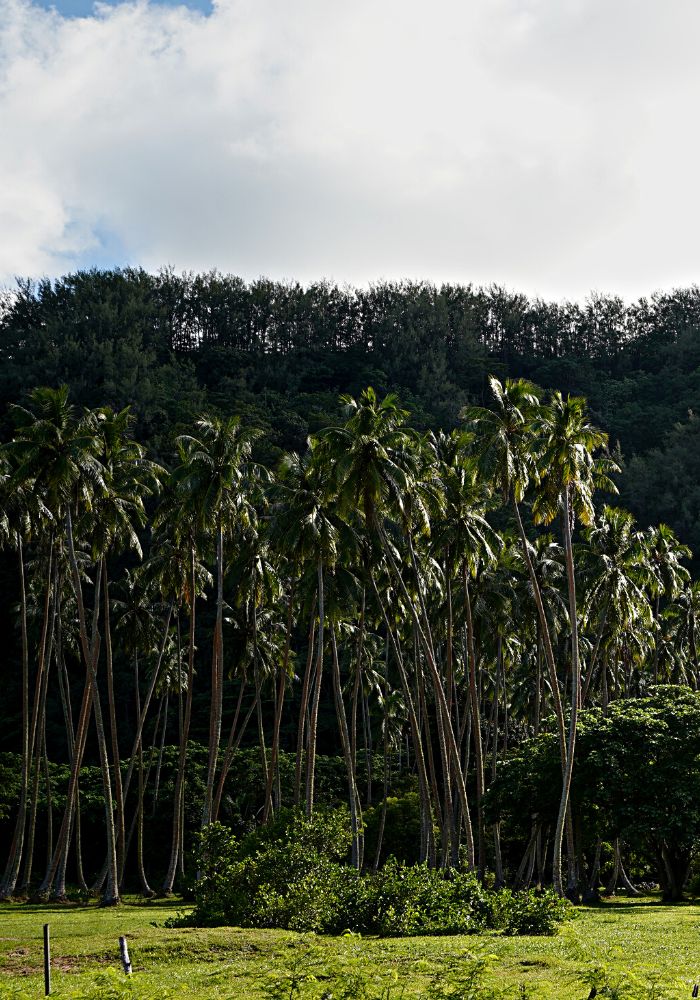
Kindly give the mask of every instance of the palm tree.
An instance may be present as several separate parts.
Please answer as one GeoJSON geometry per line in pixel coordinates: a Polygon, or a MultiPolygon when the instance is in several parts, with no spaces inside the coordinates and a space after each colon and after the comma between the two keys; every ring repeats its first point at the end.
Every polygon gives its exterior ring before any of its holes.
{"type": "Polygon", "coordinates": [[[502,543],[484,516],[492,496],[489,486],[479,478],[476,461],[466,453],[469,437],[455,433],[449,437],[438,436],[437,449],[440,463],[439,470],[445,497],[445,509],[432,529],[432,547],[436,554],[442,553],[445,561],[445,576],[448,598],[448,634],[446,687],[450,698],[452,693],[452,645],[453,623],[451,583],[455,565],[460,566],[467,639],[469,701],[475,760],[477,807],[477,859],[479,875],[484,878],[486,864],[484,822],[483,818],[484,766],[482,742],[482,721],[477,686],[474,628],[469,580],[476,576],[481,566],[493,564],[502,543]]]}
{"type": "MultiPolygon", "coordinates": [[[[585,702],[595,673],[601,647],[618,642],[622,636],[648,631],[653,620],[645,588],[651,582],[651,574],[645,554],[643,536],[634,529],[634,519],[628,512],[606,505],[600,515],[596,524],[586,531],[587,548],[584,555],[589,565],[583,612],[584,621],[592,626],[594,643],[581,696],[581,705],[585,702]]],[[[602,687],[604,696],[603,707],[607,708],[607,664],[604,656],[602,687]]]]}
{"type": "Polygon", "coordinates": [[[476,432],[475,445],[483,471],[503,497],[504,502],[512,507],[539,620],[540,633],[548,669],[554,711],[557,722],[563,772],[566,760],[566,729],[549,621],[531,554],[531,547],[524,528],[520,508],[530,485],[538,480],[538,460],[542,446],[538,432],[542,418],[541,390],[526,380],[506,380],[504,384],[492,375],[489,380],[491,390],[493,410],[480,407],[466,407],[462,414],[467,426],[476,432]]]}
{"type": "MultiPolygon", "coordinates": [[[[566,764],[553,848],[553,883],[558,895],[563,895],[561,852],[573,769],[581,685],[576,581],[572,539],[576,518],[586,527],[592,526],[594,519],[593,494],[595,487],[617,492],[608,474],[619,470],[611,460],[597,462],[593,454],[607,444],[607,435],[589,423],[584,398],[570,396],[565,399],[559,392],[554,392],[546,412],[540,417],[544,443],[540,459],[540,485],[533,509],[535,522],[549,524],[559,513],[561,517],[569,602],[569,620],[571,636],[571,702],[566,764]]],[[[569,891],[576,894],[575,857],[569,856],[569,891]]]]}
{"type": "MultiPolygon", "coordinates": [[[[20,590],[20,613],[22,656],[22,727],[21,778],[17,816],[6,867],[0,885],[0,900],[10,898],[15,891],[23,855],[29,791],[29,780],[32,755],[30,733],[35,727],[30,718],[29,643],[27,621],[27,592],[24,547],[24,538],[28,535],[32,525],[48,515],[38,494],[13,482],[12,467],[7,454],[0,451],[0,549],[14,542],[18,555],[20,590]]],[[[40,676],[37,680],[37,693],[41,680],[40,676]]]]}
{"type": "Polygon", "coordinates": [[[330,467],[341,510],[362,514],[366,534],[363,563],[368,578],[372,571],[370,556],[372,547],[379,547],[404,599],[428,665],[437,705],[438,734],[445,783],[454,781],[460,801],[465,829],[468,864],[474,866],[473,836],[466,789],[459,751],[445,692],[443,679],[438,668],[414,542],[414,532],[429,535],[431,506],[440,506],[441,496],[431,445],[406,425],[408,413],[399,407],[395,396],[389,395],[380,401],[373,389],[367,388],[357,401],[348,396],[343,396],[345,422],[343,426],[329,428],[321,433],[320,439],[330,467]],[[392,516],[408,548],[414,591],[412,595],[395,553],[385,521],[392,516]]]}
{"type": "MultiPolygon", "coordinates": [[[[654,599],[654,620],[656,631],[660,632],[661,623],[660,612],[660,602],[662,595],[672,600],[689,579],[689,571],[681,564],[683,559],[690,558],[691,552],[687,546],[681,544],[670,527],[664,524],[647,529],[645,540],[645,551],[651,572],[649,587],[654,599]]],[[[653,682],[658,683],[660,642],[656,642],[654,650],[653,669],[653,682]]]]}
{"type": "MultiPolygon", "coordinates": [[[[30,394],[31,408],[13,407],[18,428],[11,446],[17,462],[14,478],[19,485],[30,483],[42,495],[56,525],[62,524],[69,562],[71,579],[78,615],[80,648],[86,673],[86,681],[76,737],[66,807],[57,843],[39,892],[43,897],[50,891],[63,853],[67,850],[79,771],[85,746],[91,701],[96,726],[98,750],[102,774],[107,840],[107,879],[102,899],[103,904],[117,903],[119,899],[111,775],[97,681],[97,643],[89,633],[74,531],[74,522],[92,513],[95,499],[106,493],[105,470],[99,458],[102,448],[95,414],[87,411],[79,415],[68,401],[68,388],[63,386],[58,389],[38,388],[30,394]]],[[[98,600],[100,576],[95,581],[96,596],[92,632],[95,637],[99,610],[98,600]]]]}
{"type": "Polygon", "coordinates": [[[193,511],[198,529],[203,533],[214,537],[216,553],[216,616],[212,650],[210,719],[209,724],[209,751],[205,798],[202,814],[202,827],[211,822],[214,789],[223,711],[223,589],[225,558],[225,542],[236,524],[252,523],[254,513],[247,491],[250,457],[253,443],[260,432],[244,428],[237,417],[221,418],[214,416],[202,416],[196,423],[198,435],[183,435],[178,438],[180,464],[173,473],[172,482],[176,495],[183,498],[185,507],[193,511]]]}
{"type": "Polygon", "coordinates": [[[97,499],[90,514],[93,558],[99,562],[103,601],[103,622],[108,704],[116,806],[118,868],[120,881],[123,877],[125,838],[124,799],[122,786],[114,688],[108,561],[110,555],[130,548],[141,558],[143,554],[136,528],[143,528],[146,522],[144,500],[159,488],[162,469],[145,457],[145,449],[131,438],[129,429],[134,420],[127,408],[117,413],[106,407],[97,411],[98,432],[102,443],[102,460],[106,489],[97,499]]]}
{"type": "Polygon", "coordinates": [[[673,637],[680,661],[690,665],[685,671],[686,683],[690,683],[696,691],[700,682],[700,661],[698,655],[698,629],[700,621],[700,581],[687,582],[677,595],[675,600],[663,613],[671,619],[673,627],[673,637]]]}
{"type": "Polygon", "coordinates": [[[295,802],[299,798],[305,723],[308,705],[310,709],[306,742],[306,772],[305,809],[308,816],[313,813],[317,727],[323,670],[326,611],[325,604],[325,573],[335,565],[341,547],[347,553],[353,541],[353,532],[337,513],[333,491],[329,483],[329,470],[324,454],[316,441],[311,441],[308,454],[302,459],[295,453],[285,456],[279,468],[277,482],[272,492],[272,538],[278,552],[283,553],[293,568],[293,573],[301,579],[312,574],[316,582],[309,588],[313,593],[309,610],[311,617],[317,613],[315,678],[312,685],[313,658],[311,642],[303,681],[297,735],[295,802]]]}

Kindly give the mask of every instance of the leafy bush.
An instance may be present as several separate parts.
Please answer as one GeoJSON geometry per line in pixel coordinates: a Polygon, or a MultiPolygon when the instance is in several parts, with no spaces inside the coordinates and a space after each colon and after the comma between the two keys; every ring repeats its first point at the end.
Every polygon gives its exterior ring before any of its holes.
{"type": "Polygon", "coordinates": [[[212,824],[200,835],[199,852],[200,877],[195,887],[196,908],[193,921],[201,926],[230,925],[257,927],[283,927],[295,930],[323,930],[339,907],[333,890],[341,872],[345,872],[338,862],[346,856],[351,841],[343,811],[319,810],[311,821],[298,811],[285,811],[272,823],[256,830],[239,840],[222,824],[212,824]]]}
{"type": "Polygon", "coordinates": [[[487,926],[490,910],[486,892],[473,874],[455,872],[447,873],[421,865],[409,866],[391,859],[375,876],[364,876],[371,888],[373,926],[367,929],[386,936],[397,935],[470,933],[487,926]]]}
{"type": "Polygon", "coordinates": [[[472,933],[488,928],[502,929],[506,934],[552,934],[569,907],[552,893],[488,891],[471,872],[434,870],[424,865],[409,865],[392,858],[376,874],[362,874],[344,864],[349,846],[347,815],[341,810],[320,810],[309,820],[298,811],[286,811],[273,822],[239,840],[226,827],[215,823],[200,835],[199,878],[195,888],[196,908],[184,921],[200,926],[231,925],[336,933],[349,931],[389,936],[472,933]]]}
{"type": "Polygon", "coordinates": [[[552,890],[514,892],[509,889],[503,889],[492,894],[492,925],[508,935],[550,935],[555,933],[558,924],[574,913],[568,900],[559,898],[552,890]]]}

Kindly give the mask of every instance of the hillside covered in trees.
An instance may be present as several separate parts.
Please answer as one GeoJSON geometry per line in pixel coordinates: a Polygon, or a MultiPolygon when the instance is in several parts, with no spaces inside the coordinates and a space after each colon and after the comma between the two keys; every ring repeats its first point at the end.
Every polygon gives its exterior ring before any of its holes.
{"type": "Polygon", "coordinates": [[[0,622],[7,642],[1,667],[0,845],[7,861],[0,892],[64,896],[68,884],[95,884],[111,902],[124,883],[169,892],[193,879],[194,831],[222,819],[241,837],[300,806],[307,819],[323,805],[347,810],[348,857],[355,869],[378,867],[389,856],[445,868],[461,865],[515,886],[550,883],[573,897],[596,892],[602,869],[615,886],[627,867],[659,879],[669,899],[681,894],[700,822],[696,808],[699,586],[692,582],[692,547],[700,551],[700,441],[693,411],[700,393],[700,289],[681,291],[626,306],[617,299],[594,298],[585,306],[536,302],[492,288],[378,285],[368,290],[242,282],[234,277],[128,271],[80,273],[7,293],[0,318],[1,487],[0,622]],[[657,744],[645,778],[635,783],[632,731],[657,744]],[[687,761],[680,784],[673,763],[687,761]]]}
{"type": "Polygon", "coordinates": [[[126,270],[72,274],[57,282],[21,283],[4,297],[0,325],[0,410],[7,431],[7,404],[21,400],[36,385],[69,384],[74,400],[85,405],[132,406],[136,436],[164,456],[170,451],[172,435],[203,411],[235,413],[266,432],[256,449],[270,463],[285,450],[303,451],[307,434],[336,421],[339,393],[357,394],[370,383],[380,394],[396,391],[418,429],[454,429],[463,405],[487,401],[489,375],[529,378],[540,386],[587,397],[593,421],[608,433],[613,450],[619,442],[627,473],[621,483],[623,502],[644,525],[664,521],[700,552],[700,445],[696,415],[700,398],[700,288],[679,289],[628,305],[616,297],[592,296],[585,305],[536,301],[503,289],[404,283],[357,290],[321,283],[307,287],[261,280],[251,284],[221,274],[189,275],[126,270]]]}

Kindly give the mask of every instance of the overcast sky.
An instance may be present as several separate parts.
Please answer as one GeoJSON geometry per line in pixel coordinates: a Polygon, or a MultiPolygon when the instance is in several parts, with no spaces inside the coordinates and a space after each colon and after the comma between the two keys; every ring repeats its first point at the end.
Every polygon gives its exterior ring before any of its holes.
{"type": "Polygon", "coordinates": [[[19,0],[0,0],[0,281],[10,283],[15,275],[57,275],[77,267],[123,265],[219,270],[307,281],[323,277],[356,284],[403,277],[482,283],[498,282],[536,296],[583,298],[593,289],[631,297],[700,280],[700,63],[700,5],[694,0],[344,0],[224,0],[183,5],[145,3],[89,4],[88,0],[57,0],[54,8],[19,0]]]}

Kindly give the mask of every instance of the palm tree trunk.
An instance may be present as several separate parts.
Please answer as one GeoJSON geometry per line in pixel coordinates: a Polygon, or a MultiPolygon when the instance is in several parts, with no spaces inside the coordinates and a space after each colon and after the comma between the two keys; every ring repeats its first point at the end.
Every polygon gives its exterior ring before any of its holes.
{"type": "MultiPolygon", "coordinates": [[[[383,788],[381,812],[373,869],[374,873],[378,871],[380,862],[387,812],[389,784],[389,744],[387,698],[388,692],[388,679],[383,701],[383,724],[382,729],[383,757],[383,788]]],[[[388,669],[388,641],[386,664],[388,669]]]]}
{"type": "MultiPolygon", "coordinates": [[[[29,813],[29,823],[25,864],[20,893],[27,896],[31,888],[38,804],[40,775],[42,760],[46,753],[46,710],[49,676],[52,657],[55,615],[52,615],[51,627],[48,644],[46,631],[42,630],[40,649],[40,667],[37,679],[39,686],[38,725],[32,724],[32,753],[34,757],[34,768],[29,813]]],[[[44,622],[48,623],[49,613],[49,595],[52,588],[47,587],[47,602],[45,606],[44,622]]]]}
{"type": "Polygon", "coordinates": [[[380,535],[387,560],[398,583],[425,651],[426,659],[429,666],[439,714],[442,718],[445,749],[451,760],[455,782],[461,802],[463,823],[465,830],[467,863],[469,868],[474,868],[474,841],[466,788],[461,765],[461,760],[451,721],[447,712],[447,704],[442,679],[435,660],[425,606],[423,601],[419,575],[417,571],[415,552],[410,532],[408,532],[408,544],[418,588],[420,613],[416,608],[407,588],[383,528],[379,526],[380,535]]]}
{"type": "MultiPolygon", "coordinates": [[[[571,636],[571,708],[566,763],[563,778],[563,785],[554,839],[553,856],[553,878],[554,888],[558,895],[563,896],[564,892],[562,873],[562,851],[564,828],[568,809],[574,758],[577,729],[580,682],[580,668],[578,646],[578,629],[575,576],[572,545],[569,494],[568,488],[564,488],[563,497],[563,527],[566,569],[568,589],[571,636]]],[[[570,879],[575,876],[575,858],[569,857],[570,879]]],[[[568,884],[569,893],[575,891],[575,886],[568,884]]]]}
{"type": "MultiPolygon", "coordinates": [[[[66,512],[66,528],[69,558],[72,572],[73,586],[78,610],[80,642],[87,675],[86,683],[91,684],[93,691],[93,708],[97,737],[98,753],[102,775],[107,841],[107,879],[102,898],[102,905],[113,905],[119,902],[118,874],[113,804],[110,769],[97,680],[97,656],[93,657],[88,636],[80,575],[75,552],[71,511],[68,505],[66,512]]],[[[96,610],[99,603],[99,589],[100,579],[98,574],[96,585],[96,594],[95,598],[96,610]]]]}
{"type": "Polygon", "coordinates": [[[196,608],[196,577],[194,548],[190,549],[190,604],[187,691],[181,733],[173,805],[173,816],[170,857],[162,888],[163,893],[167,896],[172,895],[177,869],[178,860],[182,853],[184,834],[182,819],[184,801],[186,758],[192,711],[194,667],[196,608]]]}
{"type": "Polygon", "coordinates": [[[29,708],[29,654],[27,620],[27,602],[24,557],[21,535],[18,531],[16,535],[19,557],[20,579],[20,613],[22,644],[22,762],[20,791],[17,817],[7,864],[0,887],[0,900],[8,899],[14,894],[22,861],[27,818],[31,764],[34,753],[41,687],[43,682],[44,654],[51,588],[51,572],[53,544],[49,547],[49,569],[44,606],[44,616],[42,624],[42,635],[39,647],[39,658],[31,719],[29,708]]]}
{"type": "Polygon", "coordinates": [[[273,731],[270,765],[266,787],[263,823],[266,823],[273,813],[273,787],[278,772],[279,762],[281,724],[288,671],[291,646],[291,638],[293,619],[293,610],[294,588],[292,584],[288,597],[288,610],[286,628],[285,648],[279,677],[273,731]]]}
{"type": "Polygon", "coordinates": [[[38,901],[47,901],[50,895],[60,867],[64,863],[70,842],[73,818],[76,814],[79,773],[83,758],[91,714],[93,693],[92,684],[86,683],[84,688],[75,736],[64,814],[51,861],[36,894],[38,901]]]}
{"type": "Polygon", "coordinates": [[[114,692],[113,663],[110,618],[110,609],[109,586],[106,557],[102,557],[101,564],[103,601],[104,635],[105,649],[107,691],[112,759],[113,765],[116,815],[117,855],[118,870],[121,876],[124,870],[124,847],[125,835],[124,804],[116,711],[114,692]]]}
{"type": "Polygon", "coordinates": [[[178,758],[178,762],[173,805],[173,816],[170,857],[162,887],[163,894],[167,896],[172,895],[177,870],[178,860],[182,860],[184,844],[184,824],[183,820],[187,750],[192,711],[194,667],[196,610],[196,585],[195,548],[190,546],[190,604],[187,691],[178,758]]]}
{"type": "Polygon", "coordinates": [[[418,721],[423,730],[425,741],[425,753],[436,818],[437,825],[441,833],[441,864],[445,866],[450,850],[449,836],[450,830],[445,821],[442,810],[433,750],[433,743],[429,716],[425,694],[424,674],[418,653],[418,643],[414,640],[414,672],[416,683],[416,700],[420,714],[418,721]]]}
{"type": "Polygon", "coordinates": [[[163,708],[163,724],[161,729],[161,733],[158,757],[154,782],[153,795],[153,800],[151,812],[151,818],[156,815],[157,809],[165,742],[168,725],[169,699],[169,690],[166,689],[163,708]]]}
{"type": "Polygon", "coordinates": [[[369,573],[378,607],[380,608],[399,672],[400,681],[408,714],[418,779],[419,795],[421,807],[421,830],[420,863],[429,862],[434,863],[433,814],[430,793],[430,789],[421,735],[421,728],[417,716],[411,689],[399,645],[389,619],[386,607],[380,596],[374,575],[369,573]]]}
{"type": "Polygon", "coordinates": [[[311,689],[311,676],[313,671],[314,653],[315,619],[316,596],[314,599],[310,616],[307,651],[307,656],[300,699],[297,729],[297,741],[295,762],[294,805],[299,807],[301,800],[301,777],[304,754],[304,746],[305,726],[311,689]]]}
{"type": "Polygon", "coordinates": [[[217,527],[216,558],[217,588],[216,621],[212,654],[210,722],[209,733],[209,752],[205,794],[201,825],[203,829],[211,823],[215,781],[223,710],[223,528],[220,517],[217,527]]]}
{"type": "Polygon", "coordinates": [[[123,791],[124,801],[127,800],[133,774],[137,761],[138,749],[142,741],[145,722],[156,687],[159,680],[170,628],[170,624],[175,603],[171,601],[168,606],[158,658],[141,708],[141,712],[137,722],[136,730],[128,765],[123,784],[123,791]]]}
{"type": "MultiPolygon", "coordinates": [[[[143,849],[144,805],[144,783],[143,750],[141,741],[138,751],[138,789],[137,812],[137,869],[142,895],[150,898],[155,896],[150,886],[147,879],[144,866],[143,849]]],[[[138,653],[134,658],[134,681],[136,712],[136,719],[141,717],[138,653]]]]}
{"type": "Polygon", "coordinates": [[[351,851],[351,863],[353,867],[359,870],[361,863],[362,849],[361,845],[362,833],[362,819],[359,804],[359,799],[348,730],[347,720],[343,698],[338,654],[334,628],[332,624],[330,630],[333,670],[333,676],[336,711],[343,754],[346,764],[348,783],[348,793],[351,821],[352,840],[351,851]]]}
{"type": "Polygon", "coordinates": [[[474,638],[474,628],[466,559],[462,563],[462,574],[467,632],[470,707],[472,720],[472,731],[475,759],[476,791],[477,801],[477,853],[479,878],[484,880],[486,861],[485,850],[485,835],[483,811],[484,779],[484,768],[481,732],[482,725],[476,675],[476,658],[474,638]]]}
{"type": "Polygon", "coordinates": [[[257,706],[257,698],[253,699],[240,727],[237,728],[238,719],[241,710],[244,693],[247,687],[245,675],[241,681],[237,702],[219,777],[213,806],[212,821],[217,822],[225,784],[234,758],[253,712],[257,706]]]}
{"type": "Polygon", "coordinates": [[[525,560],[538,614],[541,633],[549,675],[553,704],[559,737],[562,773],[565,769],[567,748],[566,727],[550,631],[538,579],[530,556],[529,545],[523,524],[518,503],[513,495],[512,502],[523,554],[525,560]]]}
{"type": "Polygon", "coordinates": [[[323,664],[325,603],[323,560],[319,557],[317,565],[318,591],[318,611],[319,615],[318,630],[316,676],[309,723],[306,770],[306,802],[305,806],[306,816],[309,817],[313,814],[317,727],[321,688],[323,664]]]}

